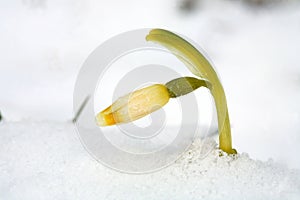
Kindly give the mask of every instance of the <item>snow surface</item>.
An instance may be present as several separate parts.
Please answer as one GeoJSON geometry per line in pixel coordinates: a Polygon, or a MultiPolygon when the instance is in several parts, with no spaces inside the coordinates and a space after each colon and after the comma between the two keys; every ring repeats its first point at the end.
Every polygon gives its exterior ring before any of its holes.
{"type": "Polygon", "coordinates": [[[216,147],[214,140],[208,138],[204,140],[197,139],[188,151],[174,164],[160,171],[151,174],[133,175],[117,172],[105,167],[96,161],[85,151],[78,138],[73,124],[56,122],[5,122],[0,125],[0,199],[10,200],[17,199],[91,199],[216,199],[294,199],[298,199],[300,195],[300,171],[290,170],[271,160],[264,162],[253,160],[246,154],[241,154],[234,156],[220,155],[220,151],[216,147]],[[199,150],[208,152],[206,158],[199,150]]]}

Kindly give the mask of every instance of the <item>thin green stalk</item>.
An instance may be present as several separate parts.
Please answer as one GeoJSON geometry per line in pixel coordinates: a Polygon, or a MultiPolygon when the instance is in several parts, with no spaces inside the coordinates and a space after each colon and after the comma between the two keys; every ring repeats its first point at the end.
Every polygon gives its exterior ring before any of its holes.
{"type": "Polygon", "coordinates": [[[219,141],[220,149],[230,154],[235,154],[236,150],[232,148],[232,143],[231,134],[230,123],[227,106],[226,99],[223,87],[216,73],[211,65],[208,61],[195,47],[185,40],[179,36],[169,31],[161,29],[152,29],[146,37],[146,40],[158,43],[164,46],[168,49],[184,63],[191,72],[197,76],[207,80],[212,84],[210,90],[215,102],[217,111],[218,119],[219,141]]]}

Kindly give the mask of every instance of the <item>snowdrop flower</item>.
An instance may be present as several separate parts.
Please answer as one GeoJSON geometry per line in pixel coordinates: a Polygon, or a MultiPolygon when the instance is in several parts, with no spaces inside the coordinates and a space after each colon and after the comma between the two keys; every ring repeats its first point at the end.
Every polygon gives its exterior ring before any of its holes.
{"type": "Polygon", "coordinates": [[[147,41],[157,43],[165,47],[184,63],[187,68],[195,75],[202,79],[199,79],[188,77],[176,79],[164,85],[158,84],[141,89],[120,98],[110,106],[98,114],[96,117],[97,124],[101,126],[105,126],[129,122],[140,118],[149,114],[165,105],[169,100],[169,98],[175,98],[191,92],[201,86],[204,86],[208,88],[213,96],[216,107],[218,120],[219,142],[220,149],[229,154],[237,154],[236,150],[232,148],[232,143],[230,123],[226,98],[224,89],[214,69],[210,63],[200,51],[187,41],[178,35],[166,30],[160,29],[152,29],[146,37],[147,41]],[[182,84],[185,82],[190,84],[182,84]]]}
{"type": "Polygon", "coordinates": [[[97,114],[96,119],[98,126],[106,126],[113,125],[121,123],[127,123],[141,118],[163,107],[168,102],[170,98],[175,98],[189,93],[202,86],[209,87],[211,86],[207,81],[191,77],[181,77],[173,80],[165,84],[155,84],[138,90],[117,99],[113,104],[97,114]]]}

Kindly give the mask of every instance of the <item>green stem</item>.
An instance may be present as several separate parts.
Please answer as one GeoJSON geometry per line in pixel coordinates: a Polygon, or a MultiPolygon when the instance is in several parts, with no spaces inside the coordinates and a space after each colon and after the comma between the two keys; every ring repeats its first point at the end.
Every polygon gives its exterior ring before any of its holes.
{"type": "Polygon", "coordinates": [[[216,73],[211,65],[205,57],[193,46],[188,42],[179,36],[169,31],[161,29],[154,29],[146,36],[146,40],[156,42],[164,46],[168,49],[184,63],[193,74],[209,81],[212,85],[210,90],[215,102],[217,111],[218,119],[219,141],[220,149],[230,154],[236,153],[236,150],[232,148],[232,144],[230,124],[225,93],[220,81],[216,73]]]}
{"type": "Polygon", "coordinates": [[[211,88],[211,84],[206,80],[202,79],[198,79],[193,77],[182,77],[171,80],[164,85],[167,87],[169,94],[170,98],[176,98],[187,94],[194,91],[195,90],[202,86],[204,87],[211,88]]]}

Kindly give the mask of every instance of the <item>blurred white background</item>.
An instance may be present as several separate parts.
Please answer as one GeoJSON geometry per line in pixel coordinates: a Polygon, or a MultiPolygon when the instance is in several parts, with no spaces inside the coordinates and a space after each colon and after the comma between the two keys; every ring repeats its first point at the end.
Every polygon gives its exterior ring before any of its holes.
{"type": "Polygon", "coordinates": [[[300,161],[297,154],[300,150],[300,63],[300,1],[272,1],[254,0],[250,1],[226,0],[200,0],[196,1],[172,0],[154,0],[150,1],[132,0],[112,0],[108,1],[96,0],[14,0],[8,1],[0,0],[0,110],[5,120],[12,121],[32,120],[37,121],[49,120],[56,121],[68,121],[73,117],[72,104],[73,88],[80,66],[91,52],[104,41],[122,32],[140,28],[164,28],[185,35],[198,43],[206,52],[214,64],[223,83],[226,92],[232,126],[233,145],[240,152],[247,152],[252,158],[264,160],[271,158],[292,168],[300,168],[300,161]]]}

